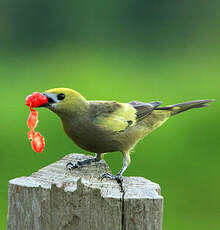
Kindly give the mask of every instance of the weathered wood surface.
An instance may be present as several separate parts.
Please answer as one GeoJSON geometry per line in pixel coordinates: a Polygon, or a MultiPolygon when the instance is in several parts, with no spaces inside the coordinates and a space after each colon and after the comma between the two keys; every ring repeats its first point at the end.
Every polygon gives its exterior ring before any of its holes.
{"type": "Polygon", "coordinates": [[[116,181],[104,179],[100,182],[100,176],[110,170],[104,160],[81,169],[76,169],[71,172],[67,171],[65,166],[68,161],[76,162],[90,157],[80,154],[69,154],[61,160],[42,169],[28,177],[17,178],[9,181],[8,196],[8,230],[162,230],[162,213],[163,199],[160,193],[160,189],[159,185],[141,177],[123,177],[122,189],[116,181]]]}

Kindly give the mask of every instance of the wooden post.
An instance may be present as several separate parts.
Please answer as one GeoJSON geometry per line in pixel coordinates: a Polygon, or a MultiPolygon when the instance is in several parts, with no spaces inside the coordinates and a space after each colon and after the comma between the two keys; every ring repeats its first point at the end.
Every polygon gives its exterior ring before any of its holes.
{"type": "Polygon", "coordinates": [[[159,185],[141,177],[123,177],[122,187],[115,181],[104,179],[100,182],[100,176],[104,173],[110,171],[104,160],[85,167],[81,169],[76,169],[70,172],[65,167],[66,163],[70,161],[75,162],[91,157],[80,154],[69,154],[59,161],[41,169],[37,172],[28,177],[20,177],[9,181],[8,196],[8,220],[7,229],[10,230],[162,230],[162,218],[163,198],[160,194],[160,189],[159,185]]]}

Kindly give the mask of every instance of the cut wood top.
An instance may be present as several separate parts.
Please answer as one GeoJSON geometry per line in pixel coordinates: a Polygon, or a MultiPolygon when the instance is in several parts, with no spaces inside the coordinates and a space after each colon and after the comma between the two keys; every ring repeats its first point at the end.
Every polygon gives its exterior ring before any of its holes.
{"type": "MultiPolygon", "coordinates": [[[[59,188],[63,188],[67,192],[73,192],[77,190],[82,185],[90,188],[99,190],[103,198],[116,198],[120,199],[122,195],[121,189],[119,185],[116,181],[107,179],[99,180],[102,174],[110,171],[105,161],[103,160],[100,161],[87,166],[80,169],[75,169],[69,172],[66,168],[66,164],[70,161],[75,162],[87,159],[91,157],[91,156],[80,154],[69,154],[62,159],[41,169],[37,172],[33,173],[31,176],[25,177],[16,178],[9,181],[9,185],[10,184],[16,185],[24,187],[41,187],[45,189],[51,189],[52,186],[55,186],[59,188]]],[[[142,177],[123,177],[123,182],[122,184],[124,192],[124,199],[163,199],[160,193],[160,189],[159,185],[148,180],[142,177]]]]}

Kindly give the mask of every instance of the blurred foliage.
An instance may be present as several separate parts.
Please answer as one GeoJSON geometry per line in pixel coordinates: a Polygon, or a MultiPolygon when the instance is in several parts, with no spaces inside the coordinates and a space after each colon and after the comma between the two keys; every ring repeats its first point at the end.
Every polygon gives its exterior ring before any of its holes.
{"type": "MultiPolygon", "coordinates": [[[[179,2],[174,0],[166,1],[116,1],[106,2],[76,1],[72,2],[48,1],[6,0],[0,2],[0,45],[1,49],[0,60],[1,94],[2,93],[0,120],[1,129],[0,138],[1,143],[0,192],[0,229],[6,229],[7,204],[7,183],[12,178],[26,176],[72,152],[85,152],[73,144],[64,134],[59,119],[52,113],[44,109],[39,109],[39,119],[38,130],[46,137],[46,149],[41,155],[33,152],[27,139],[27,131],[26,120],[30,111],[24,105],[25,97],[30,93],[56,87],[69,87],[78,91],[88,99],[116,100],[123,102],[134,100],[146,101],[161,100],[166,105],[173,104],[189,100],[214,98],[218,100],[206,108],[193,110],[173,117],[160,128],[147,137],[137,145],[132,156],[132,163],[124,175],[131,176],[142,176],[160,184],[164,198],[164,219],[163,228],[171,230],[204,230],[209,229],[216,230],[220,228],[220,201],[219,166],[220,158],[219,149],[220,81],[219,51],[220,46],[219,39],[220,31],[219,26],[218,1],[209,2],[200,0],[179,2]]],[[[112,153],[105,157],[114,173],[121,168],[122,158],[120,153],[112,153]]]]}

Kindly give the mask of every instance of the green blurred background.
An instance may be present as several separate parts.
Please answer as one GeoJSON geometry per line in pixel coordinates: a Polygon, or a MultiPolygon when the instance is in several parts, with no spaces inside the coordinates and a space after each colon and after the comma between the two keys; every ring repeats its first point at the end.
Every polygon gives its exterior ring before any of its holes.
{"type": "MultiPolygon", "coordinates": [[[[77,90],[88,99],[116,100],[122,102],[127,102],[132,100],[149,101],[160,100],[166,105],[197,99],[218,99],[210,107],[192,110],[174,117],[138,144],[132,156],[131,165],[126,172],[125,176],[142,176],[160,184],[164,198],[164,213],[163,230],[196,230],[220,230],[220,197],[219,170],[220,156],[219,152],[220,80],[220,26],[219,1],[188,0],[180,1],[175,0],[103,1],[86,1],[8,0],[0,0],[0,50],[1,103],[0,124],[1,129],[0,204],[0,229],[6,229],[7,205],[7,186],[10,179],[17,177],[26,176],[72,152],[84,153],[65,136],[58,118],[47,110],[39,109],[40,122],[37,129],[46,137],[46,148],[42,154],[33,152],[27,139],[27,127],[26,122],[29,112],[28,108],[24,105],[26,96],[30,93],[56,87],[68,87],[77,90]]],[[[113,153],[105,157],[114,173],[120,169],[122,161],[121,153],[113,153]]]]}

